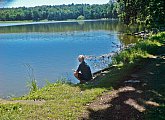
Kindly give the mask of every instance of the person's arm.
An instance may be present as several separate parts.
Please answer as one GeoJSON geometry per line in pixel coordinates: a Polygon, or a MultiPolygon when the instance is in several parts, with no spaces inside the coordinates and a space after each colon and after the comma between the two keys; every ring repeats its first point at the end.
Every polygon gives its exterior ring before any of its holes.
{"type": "Polygon", "coordinates": [[[77,69],[76,71],[78,74],[81,70],[81,64],[80,64],[77,69]]]}
{"type": "Polygon", "coordinates": [[[78,70],[74,70],[74,74],[77,78],[78,80],[78,74],[81,68],[80,69],[80,64],[77,69],[78,70]]]}

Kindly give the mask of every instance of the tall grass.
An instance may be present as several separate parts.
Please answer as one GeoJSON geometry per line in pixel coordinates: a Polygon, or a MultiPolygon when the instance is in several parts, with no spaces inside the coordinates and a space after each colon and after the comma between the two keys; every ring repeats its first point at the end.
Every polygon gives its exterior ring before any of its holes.
{"type": "Polygon", "coordinates": [[[27,87],[29,88],[30,92],[31,93],[36,92],[38,90],[37,81],[35,79],[27,82],[27,87]]]}
{"type": "Polygon", "coordinates": [[[27,67],[27,69],[29,80],[27,83],[27,87],[29,88],[30,92],[31,93],[36,92],[38,89],[37,83],[36,79],[34,75],[34,70],[30,64],[25,64],[25,67],[27,67]]]}

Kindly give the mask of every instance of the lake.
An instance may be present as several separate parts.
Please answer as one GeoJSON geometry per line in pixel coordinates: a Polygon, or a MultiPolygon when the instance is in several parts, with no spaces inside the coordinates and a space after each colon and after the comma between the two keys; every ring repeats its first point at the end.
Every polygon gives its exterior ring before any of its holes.
{"type": "MultiPolygon", "coordinates": [[[[117,21],[113,20],[93,20],[95,21],[64,22],[36,23],[29,24],[9,23],[0,23],[0,97],[5,98],[22,95],[28,92],[27,83],[29,80],[29,78],[33,73],[37,81],[37,84],[41,87],[45,85],[47,81],[54,82],[58,79],[65,77],[75,84],[79,82],[73,77],[73,73],[72,69],[76,69],[79,63],[78,64],[77,58],[79,54],[98,56],[116,51],[119,49],[113,46],[113,43],[120,45],[121,44],[127,44],[132,43],[138,41],[133,37],[121,34],[125,31],[130,29],[126,27],[121,23],[117,21]]],[[[91,66],[92,72],[94,72],[106,66],[107,65],[103,65],[98,67],[94,65],[92,61],[88,60],[87,59],[87,63],[91,66]]]]}

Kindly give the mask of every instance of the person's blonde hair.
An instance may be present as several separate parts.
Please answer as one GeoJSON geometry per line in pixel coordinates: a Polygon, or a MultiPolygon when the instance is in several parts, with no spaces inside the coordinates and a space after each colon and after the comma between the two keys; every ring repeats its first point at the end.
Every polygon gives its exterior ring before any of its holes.
{"type": "Polygon", "coordinates": [[[80,55],[79,54],[78,59],[84,61],[84,57],[85,59],[84,55],[80,55]]]}

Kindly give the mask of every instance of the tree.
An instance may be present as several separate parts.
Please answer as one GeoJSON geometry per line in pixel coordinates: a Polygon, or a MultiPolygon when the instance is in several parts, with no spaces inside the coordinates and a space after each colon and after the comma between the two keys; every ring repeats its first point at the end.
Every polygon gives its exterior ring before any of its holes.
{"type": "Polygon", "coordinates": [[[44,6],[31,7],[27,8],[26,7],[12,8],[0,8],[0,20],[30,20],[37,21],[46,19],[49,20],[63,20],[72,19],[76,19],[81,15],[85,17],[85,19],[92,19],[109,18],[113,18],[111,17],[117,18],[118,14],[118,12],[117,7],[113,4],[118,4],[115,2],[111,5],[107,4],[99,5],[79,4],[62,5],[48,6],[44,5],[44,6]]]}
{"type": "Polygon", "coordinates": [[[35,21],[39,21],[40,19],[39,12],[36,10],[35,9],[32,13],[32,20],[35,21]]]}
{"type": "Polygon", "coordinates": [[[118,0],[118,3],[124,5],[123,9],[119,14],[119,15],[126,24],[141,23],[145,23],[146,25],[155,26],[161,25],[164,26],[165,20],[165,1],[163,0],[118,0]]]}

